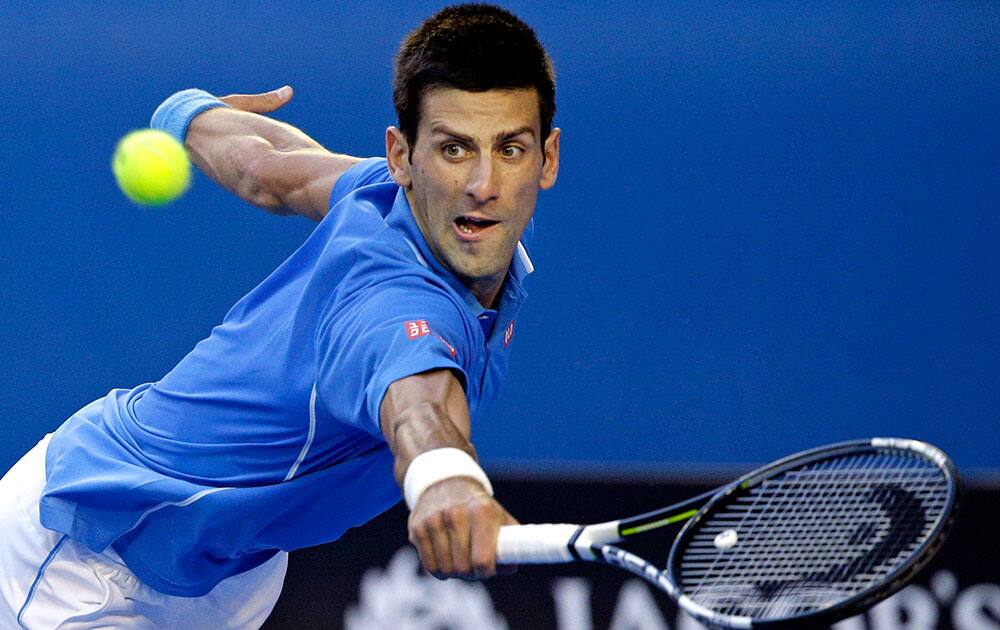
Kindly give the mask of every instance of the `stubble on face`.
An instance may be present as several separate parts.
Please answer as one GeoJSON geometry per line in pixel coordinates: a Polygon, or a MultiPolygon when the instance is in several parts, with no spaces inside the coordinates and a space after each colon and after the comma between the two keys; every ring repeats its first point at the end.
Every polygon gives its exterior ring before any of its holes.
{"type": "Polygon", "coordinates": [[[415,219],[436,258],[474,292],[484,306],[491,305],[503,282],[518,241],[534,212],[544,164],[540,135],[538,96],[534,89],[502,90],[471,92],[448,88],[435,88],[423,96],[416,143],[410,153],[408,199],[415,219]]]}

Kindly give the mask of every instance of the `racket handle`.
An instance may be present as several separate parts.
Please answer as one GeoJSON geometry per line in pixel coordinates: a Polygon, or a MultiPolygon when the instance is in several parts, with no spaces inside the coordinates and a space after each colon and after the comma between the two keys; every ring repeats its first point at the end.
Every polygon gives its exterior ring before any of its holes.
{"type": "Polygon", "coordinates": [[[567,524],[531,524],[502,526],[499,532],[497,550],[497,564],[551,564],[572,562],[574,558],[568,547],[570,541],[578,529],[579,525],[567,524]]]}

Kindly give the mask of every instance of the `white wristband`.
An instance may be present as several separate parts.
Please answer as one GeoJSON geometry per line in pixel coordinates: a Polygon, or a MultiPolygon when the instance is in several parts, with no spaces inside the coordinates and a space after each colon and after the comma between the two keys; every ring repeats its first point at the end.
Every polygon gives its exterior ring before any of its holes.
{"type": "Polygon", "coordinates": [[[461,449],[448,447],[435,449],[421,453],[411,461],[405,473],[403,487],[405,500],[411,511],[423,492],[432,485],[442,480],[454,477],[471,477],[480,483],[491,497],[493,494],[493,488],[485,473],[472,457],[461,449]]]}

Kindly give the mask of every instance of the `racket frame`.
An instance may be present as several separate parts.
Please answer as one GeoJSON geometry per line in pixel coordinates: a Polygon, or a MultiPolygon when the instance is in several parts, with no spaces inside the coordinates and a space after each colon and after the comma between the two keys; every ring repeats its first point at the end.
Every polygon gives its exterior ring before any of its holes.
{"type": "MultiPolygon", "coordinates": [[[[672,544],[666,567],[661,573],[663,579],[649,580],[664,589],[680,607],[706,625],[736,628],[784,628],[800,625],[814,626],[829,623],[857,614],[901,589],[931,560],[944,543],[956,517],[960,487],[958,472],[954,464],[940,449],[922,441],[894,438],[873,438],[848,441],[820,447],[793,454],[750,472],[720,489],[712,492],[712,497],[693,515],[687,520],[672,544]],[[804,615],[775,619],[761,620],[743,616],[721,614],[698,604],[685,594],[678,580],[681,549],[702,521],[710,515],[733,494],[746,491],[781,473],[832,457],[877,452],[881,449],[912,451],[933,462],[940,468],[951,490],[945,500],[941,516],[921,545],[910,554],[910,558],[878,583],[855,595],[828,608],[804,615]]],[[[643,575],[618,562],[611,562],[638,575],[643,575]]],[[[612,547],[624,555],[634,555],[612,547]]],[[[624,561],[634,564],[635,558],[624,561]]]]}

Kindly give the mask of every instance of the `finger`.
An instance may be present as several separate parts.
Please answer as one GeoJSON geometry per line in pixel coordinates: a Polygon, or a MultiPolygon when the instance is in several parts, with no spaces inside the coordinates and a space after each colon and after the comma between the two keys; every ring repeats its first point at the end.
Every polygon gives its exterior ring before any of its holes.
{"type": "Polygon", "coordinates": [[[435,554],[432,541],[428,529],[421,524],[410,523],[410,541],[417,550],[424,568],[428,573],[434,575],[439,573],[436,554],[435,554]]]}
{"type": "Polygon", "coordinates": [[[291,86],[286,85],[275,90],[257,94],[236,94],[220,97],[221,101],[234,108],[244,111],[258,113],[265,113],[275,111],[287,103],[292,97],[294,92],[291,86]]]}
{"type": "Polygon", "coordinates": [[[461,507],[454,507],[444,512],[444,519],[450,543],[450,555],[452,564],[450,572],[453,575],[468,576],[472,568],[470,542],[472,525],[465,509],[461,507]]]}
{"type": "Polygon", "coordinates": [[[496,555],[497,539],[500,526],[506,513],[500,507],[500,512],[497,511],[497,504],[484,504],[482,508],[476,510],[473,522],[471,547],[473,571],[480,579],[491,577],[496,574],[496,555]]]}
{"type": "Polygon", "coordinates": [[[427,531],[433,550],[437,570],[433,572],[429,571],[435,577],[442,579],[453,573],[452,569],[451,546],[448,533],[440,513],[431,516],[427,519],[428,523],[427,531]]]}

